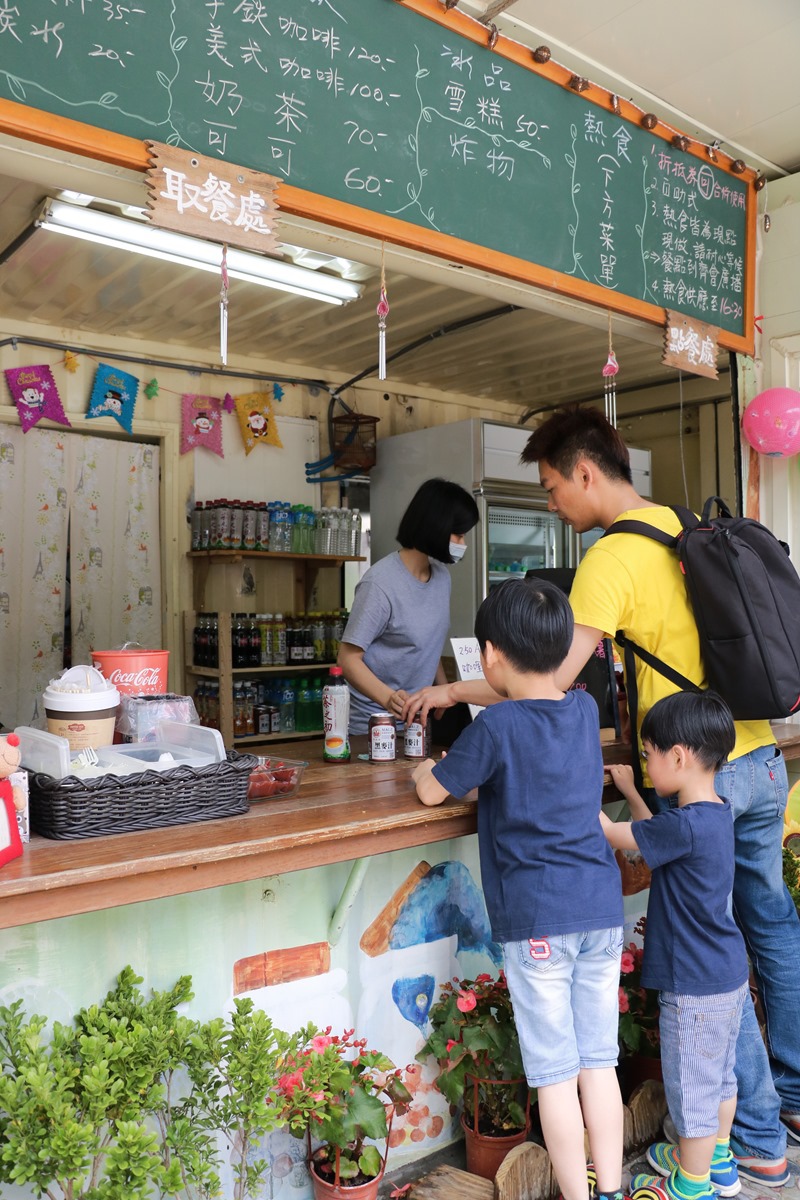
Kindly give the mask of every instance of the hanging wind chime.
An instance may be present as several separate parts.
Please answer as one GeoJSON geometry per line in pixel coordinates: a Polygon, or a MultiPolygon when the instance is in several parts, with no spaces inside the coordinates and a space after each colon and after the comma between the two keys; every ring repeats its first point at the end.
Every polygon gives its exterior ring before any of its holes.
{"type": "Polygon", "coordinates": [[[228,290],[229,284],[227,264],[227,246],[223,244],[222,250],[221,269],[220,314],[220,352],[222,365],[227,365],[228,319],[228,290]]]}
{"type": "Polygon", "coordinates": [[[386,380],[386,319],[390,310],[386,290],[385,273],[384,248],[382,244],[381,255],[381,277],[379,302],[376,309],[378,320],[379,345],[378,354],[378,380],[386,380]]]}
{"type": "Polygon", "coordinates": [[[608,359],[602,370],[602,374],[604,381],[604,410],[607,419],[612,426],[616,427],[617,421],[617,415],[616,378],[619,368],[613,349],[612,339],[611,316],[609,311],[608,318],[608,359]]]}

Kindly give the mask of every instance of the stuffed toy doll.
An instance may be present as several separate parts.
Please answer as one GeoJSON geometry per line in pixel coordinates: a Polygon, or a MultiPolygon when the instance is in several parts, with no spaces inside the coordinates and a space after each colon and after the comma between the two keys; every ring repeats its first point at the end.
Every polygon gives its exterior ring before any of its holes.
{"type": "Polygon", "coordinates": [[[19,769],[21,756],[19,748],[19,737],[13,732],[4,737],[0,737],[0,866],[21,855],[23,849],[16,818],[16,812],[24,807],[24,794],[22,789],[11,784],[10,776],[19,769]]]}

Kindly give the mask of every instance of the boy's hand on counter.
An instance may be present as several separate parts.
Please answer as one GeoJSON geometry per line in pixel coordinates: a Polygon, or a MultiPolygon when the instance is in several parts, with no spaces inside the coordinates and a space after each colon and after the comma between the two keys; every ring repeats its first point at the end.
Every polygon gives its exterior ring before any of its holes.
{"type": "Polygon", "coordinates": [[[633,769],[630,765],[624,764],[610,764],[605,768],[611,778],[612,782],[623,796],[628,800],[632,796],[638,797],[638,793],[635,786],[633,769]]]}
{"type": "Polygon", "coordinates": [[[449,793],[433,776],[432,771],[436,764],[434,759],[428,758],[416,766],[412,773],[412,779],[416,787],[418,797],[425,806],[435,806],[441,804],[447,797],[449,793]]]}

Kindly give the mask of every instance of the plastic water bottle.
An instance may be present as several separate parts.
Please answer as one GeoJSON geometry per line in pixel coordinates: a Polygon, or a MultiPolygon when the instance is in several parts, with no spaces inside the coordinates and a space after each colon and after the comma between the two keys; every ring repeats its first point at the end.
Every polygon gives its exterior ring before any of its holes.
{"type": "Polygon", "coordinates": [[[280,710],[280,721],[281,733],[288,733],[295,732],[296,708],[296,694],[291,679],[286,679],[284,683],[281,695],[280,710]]]}
{"type": "Polygon", "coordinates": [[[345,762],[350,760],[349,727],[349,690],[340,667],[334,665],[323,688],[323,718],[324,740],[323,759],[327,762],[345,762]]]}
{"type": "Polygon", "coordinates": [[[309,680],[305,679],[300,681],[297,694],[296,711],[296,727],[298,732],[311,732],[314,728],[313,695],[309,680]]]}
{"type": "Polygon", "coordinates": [[[359,509],[352,509],[351,518],[350,549],[350,555],[354,557],[359,557],[361,552],[362,518],[359,509]]]}

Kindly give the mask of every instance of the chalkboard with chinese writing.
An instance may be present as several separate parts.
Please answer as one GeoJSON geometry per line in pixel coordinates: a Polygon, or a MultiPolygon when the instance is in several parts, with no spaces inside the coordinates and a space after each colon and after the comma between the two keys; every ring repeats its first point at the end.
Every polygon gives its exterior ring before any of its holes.
{"type": "Polygon", "coordinates": [[[158,0],[71,0],[27,0],[0,13],[0,96],[122,134],[165,142],[273,174],[302,189],[450,235],[654,305],[672,308],[737,334],[743,333],[747,184],[582,97],[393,0],[158,0]]]}

